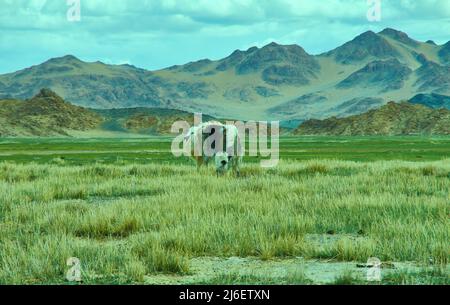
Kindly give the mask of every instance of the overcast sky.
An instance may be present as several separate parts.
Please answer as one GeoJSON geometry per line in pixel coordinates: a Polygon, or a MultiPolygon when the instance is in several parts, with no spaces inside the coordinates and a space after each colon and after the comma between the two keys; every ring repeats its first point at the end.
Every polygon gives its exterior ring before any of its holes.
{"type": "Polygon", "coordinates": [[[299,44],[309,53],[315,54],[330,50],[367,30],[379,31],[388,26],[406,32],[413,38],[424,41],[431,39],[440,44],[450,41],[450,0],[381,0],[381,22],[369,22],[366,16],[369,5],[366,0],[81,0],[81,21],[71,22],[67,21],[68,0],[0,0],[0,73],[10,72],[40,63],[50,58],[71,54],[85,61],[101,61],[114,64],[128,63],[147,69],[157,69],[204,58],[217,59],[227,56],[235,49],[246,49],[255,45],[260,47],[272,41],[284,44],[299,44]]]}

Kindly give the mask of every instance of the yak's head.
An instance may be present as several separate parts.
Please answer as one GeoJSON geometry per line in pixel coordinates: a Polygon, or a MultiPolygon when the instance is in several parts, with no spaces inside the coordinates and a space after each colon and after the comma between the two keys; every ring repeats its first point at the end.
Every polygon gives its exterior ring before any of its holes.
{"type": "Polygon", "coordinates": [[[229,157],[227,152],[217,152],[215,155],[215,165],[217,174],[223,174],[228,170],[229,166],[229,157]]]}

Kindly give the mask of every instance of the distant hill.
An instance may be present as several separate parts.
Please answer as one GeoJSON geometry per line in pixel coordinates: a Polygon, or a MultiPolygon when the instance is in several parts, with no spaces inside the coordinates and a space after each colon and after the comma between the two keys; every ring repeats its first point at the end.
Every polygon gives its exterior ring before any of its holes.
{"type": "Polygon", "coordinates": [[[59,95],[77,105],[96,109],[144,107],[174,109],[189,112],[200,112],[217,117],[229,117],[245,120],[278,120],[296,122],[312,118],[323,119],[333,115],[339,117],[358,114],[393,100],[406,100],[418,94],[436,94],[450,96],[450,42],[440,46],[430,41],[422,42],[409,37],[406,33],[388,28],[378,33],[368,31],[328,52],[317,55],[308,54],[300,45],[281,45],[274,42],[262,47],[252,47],[246,50],[236,50],[226,57],[218,60],[204,59],[156,71],[150,71],[129,65],[110,65],[99,62],[85,62],[71,55],[51,59],[38,65],[12,73],[0,75],[0,96],[18,99],[30,98],[43,87],[50,88],[59,95]],[[377,98],[376,104],[370,99],[377,98]]]}
{"type": "Polygon", "coordinates": [[[75,106],[67,102],[50,90],[46,89],[42,89],[39,93],[32,98],[25,101],[8,99],[6,100],[0,100],[0,136],[53,136],[68,135],[69,130],[85,131],[95,128],[101,123],[102,118],[95,113],[78,106],[75,106]]]}
{"type": "MultiPolygon", "coordinates": [[[[42,89],[34,97],[28,100],[22,100],[6,99],[0,100],[0,137],[69,136],[75,131],[80,132],[104,131],[111,132],[150,135],[170,135],[173,122],[183,120],[193,126],[194,114],[179,110],[155,108],[132,108],[110,109],[91,109],[73,105],[65,101],[54,92],[49,89],[42,89]]],[[[218,119],[204,114],[201,120],[206,121],[218,119]]]]}
{"type": "Polygon", "coordinates": [[[436,109],[441,108],[443,108],[450,109],[450,96],[436,94],[432,93],[433,94],[419,94],[410,99],[409,102],[415,104],[421,104],[428,107],[436,109]]]}
{"type": "Polygon", "coordinates": [[[299,126],[294,133],[304,135],[410,135],[414,134],[429,135],[450,135],[450,110],[444,109],[432,109],[421,105],[417,105],[406,102],[397,103],[389,102],[388,104],[376,109],[371,110],[365,113],[344,118],[338,118],[334,117],[323,120],[308,120],[299,126]]]}
{"type": "MultiPolygon", "coordinates": [[[[144,108],[142,107],[138,108],[112,109],[91,109],[104,118],[104,121],[100,127],[104,130],[134,133],[152,135],[167,135],[171,134],[171,126],[176,121],[185,121],[192,125],[194,124],[194,115],[195,114],[183,111],[170,109],[152,108],[144,108]]],[[[202,121],[216,120],[216,118],[206,115],[202,115],[202,121]]]]}
{"type": "Polygon", "coordinates": [[[148,106],[160,106],[162,101],[158,94],[159,79],[150,72],[130,65],[108,65],[101,62],[94,62],[90,63],[84,62],[71,55],[58,58],[53,58],[41,64],[10,74],[0,76],[0,96],[7,94],[22,99],[31,97],[42,88],[50,88],[59,95],[81,106],[96,106],[93,108],[111,108],[117,106],[124,107],[133,106],[137,104],[144,104],[148,106]]]}

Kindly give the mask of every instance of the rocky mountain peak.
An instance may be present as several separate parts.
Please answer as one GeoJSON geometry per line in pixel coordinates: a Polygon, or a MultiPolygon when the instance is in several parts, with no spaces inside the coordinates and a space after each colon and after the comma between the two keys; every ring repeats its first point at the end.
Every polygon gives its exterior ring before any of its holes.
{"type": "Polygon", "coordinates": [[[337,61],[344,64],[349,64],[367,59],[369,57],[373,57],[381,59],[385,59],[390,57],[394,57],[398,55],[397,50],[382,36],[377,34],[372,31],[366,31],[343,45],[327,53],[326,53],[329,57],[334,55],[337,61]]]}
{"type": "Polygon", "coordinates": [[[63,101],[62,98],[53,91],[52,90],[47,88],[44,88],[40,90],[39,93],[34,96],[31,100],[41,99],[45,99],[57,101],[63,101]]]}
{"type": "Polygon", "coordinates": [[[417,46],[418,42],[410,38],[406,33],[390,28],[387,28],[382,31],[378,34],[383,35],[390,38],[410,46],[417,46]]]}
{"type": "Polygon", "coordinates": [[[49,59],[46,63],[65,64],[81,63],[82,61],[76,57],[72,55],[65,55],[65,56],[53,58],[49,59]]]}

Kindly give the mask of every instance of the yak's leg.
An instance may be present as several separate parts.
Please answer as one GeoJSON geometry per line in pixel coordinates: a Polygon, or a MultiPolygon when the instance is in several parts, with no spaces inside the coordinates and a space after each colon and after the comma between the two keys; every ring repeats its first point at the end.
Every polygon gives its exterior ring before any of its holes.
{"type": "Polygon", "coordinates": [[[237,177],[240,177],[240,160],[237,158],[235,158],[232,162],[232,166],[233,172],[237,177]]]}
{"type": "Polygon", "coordinates": [[[201,167],[203,164],[203,158],[200,156],[196,156],[195,158],[197,165],[197,171],[200,171],[201,167]]]}
{"type": "Polygon", "coordinates": [[[210,160],[211,162],[212,157],[205,156],[204,161],[205,166],[208,167],[209,165],[210,160]]]}
{"type": "Polygon", "coordinates": [[[237,177],[240,177],[240,171],[239,167],[238,167],[234,169],[234,172],[237,177]]]}

